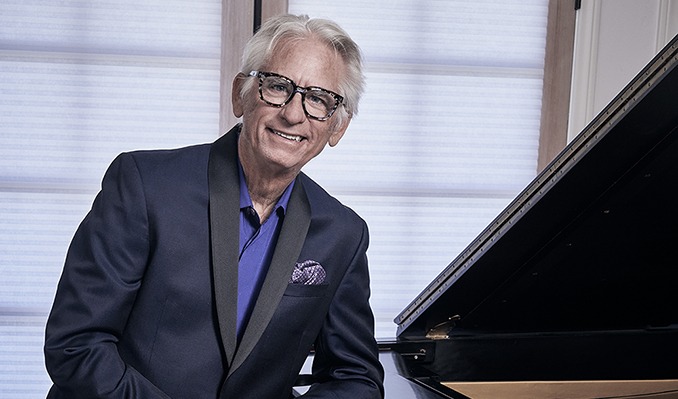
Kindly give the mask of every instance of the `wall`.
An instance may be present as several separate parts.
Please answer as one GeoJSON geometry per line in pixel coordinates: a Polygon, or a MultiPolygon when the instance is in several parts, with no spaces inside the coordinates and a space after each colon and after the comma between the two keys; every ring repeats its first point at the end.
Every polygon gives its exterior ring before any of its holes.
{"type": "Polygon", "coordinates": [[[582,0],[581,8],[577,13],[571,101],[568,140],[570,140],[584,128],[625,86],[678,32],[678,0],[582,0]]]}

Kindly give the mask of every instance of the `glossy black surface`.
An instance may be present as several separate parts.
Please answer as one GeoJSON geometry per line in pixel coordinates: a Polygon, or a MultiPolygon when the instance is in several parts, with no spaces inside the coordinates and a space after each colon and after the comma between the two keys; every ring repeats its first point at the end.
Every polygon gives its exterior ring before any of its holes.
{"type": "Polygon", "coordinates": [[[422,339],[435,326],[456,319],[449,327],[458,334],[500,332],[514,333],[674,328],[678,327],[678,248],[678,86],[678,36],[516,199],[513,203],[396,318],[399,337],[422,339]]]}
{"type": "Polygon", "coordinates": [[[397,339],[383,345],[382,363],[388,367],[387,390],[395,398],[442,398],[463,396],[442,388],[438,381],[537,381],[678,379],[678,229],[678,35],[562,152],[395,320],[398,325],[397,339]]]}
{"type": "Polygon", "coordinates": [[[443,399],[447,398],[462,399],[467,397],[458,393],[441,385],[436,381],[422,375],[419,379],[409,377],[408,366],[406,362],[398,352],[394,351],[384,351],[380,353],[380,361],[384,367],[385,375],[384,385],[386,399],[443,399]]]}

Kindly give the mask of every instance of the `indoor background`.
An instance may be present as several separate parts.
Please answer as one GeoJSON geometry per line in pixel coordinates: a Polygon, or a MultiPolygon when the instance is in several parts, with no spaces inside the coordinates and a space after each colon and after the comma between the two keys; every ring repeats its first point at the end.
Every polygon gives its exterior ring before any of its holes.
{"type": "Polygon", "coordinates": [[[325,150],[304,171],[366,219],[371,233],[370,258],[372,296],[377,338],[393,338],[396,329],[392,319],[432,281],[611,99],[678,31],[678,2],[669,0],[582,0],[578,12],[572,0],[528,0],[517,3],[497,0],[349,1],[337,2],[301,0],[232,3],[227,0],[62,0],[7,0],[0,2],[0,336],[0,398],[43,398],[50,385],[42,360],[43,331],[69,241],[96,194],[105,168],[118,153],[137,149],[167,148],[212,141],[235,122],[229,111],[230,82],[238,67],[241,42],[251,33],[259,17],[282,10],[333,19],[341,24],[363,48],[368,86],[359,112],[339,146],[325,150]]]}

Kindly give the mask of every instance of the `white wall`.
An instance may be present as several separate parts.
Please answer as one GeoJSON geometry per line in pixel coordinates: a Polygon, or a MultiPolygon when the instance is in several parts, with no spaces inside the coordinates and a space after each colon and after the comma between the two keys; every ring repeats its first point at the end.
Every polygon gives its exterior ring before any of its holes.
{"type": "Polygon", "coordinates": [[[583,129],[678,32],[678,0],[582,0],[581,8],[577,13],[571,102],[568,141],[583,129]]]}

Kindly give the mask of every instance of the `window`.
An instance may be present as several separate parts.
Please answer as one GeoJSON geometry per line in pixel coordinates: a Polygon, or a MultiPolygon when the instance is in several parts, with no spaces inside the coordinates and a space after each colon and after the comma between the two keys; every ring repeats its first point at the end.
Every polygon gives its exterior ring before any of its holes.
{"type": "Polygon", "coordinates": [[[42,351],[44,326],[69,242],[77,225],[89,209],[106,167],[119,152],[143,148],[171,147],[215,140],[219,133],[219,94],[221,39],[221,0],[77,1],[22,0],[1,2],[0,7],[0,228],[0,350],[0,397],[7,399],[44,397],[50,384],[44,368],[42,351]]]}
{"type": "Polygon", "coordinates": [[[499,1],[425,1],[367,2],[352,0],[331,4],[309,0],[289,0],[290,13],[330,18],[343,26],[362,48],[366,59],[367,89],[358,115],[337,147],[328,149],[306,167],[305,171],[333,194],[364,217],[370,227],[371,241],[369,252],[373,308],[377,321],[376,336],[386,338],[395,335],[394,317],[407,306],[536,175],[539,137],[548,0],[532,0],[517,4],[499,1]]]}
{"type": "MultiPolygon", "coordinates": [[[[43,364],[42,350],[44,326],[69,241],[92,202],[107,164],[121,151],[178,146],[211,141],[230,126],[228,100],[235,61],[229,57],[221,58],[222,23],[229,26],[224,38],[236,42],[248,36],[252,12],[233,2],[214,0],[81,1],[16,0],[0,2],[0,262],[0,397],[8,399],[44,397],[50,383],[43,364]]],[[[301,0],[289,0],[289,12],[334,19],[347,29],[365,51],[368,86],[360,111],[339,146],[327,150],[307,167],[306,172],[366,219],[371,228],[370,264],[378,337],[392,337],[396,329],[392,319],[457,255],[536,174],[547,0],[531,0],[517,5],[500,1],[344,1],[340,5],[301,0]]],[[[268,15],[280,11],[279,0],[261,4],[268,15]]]]}

